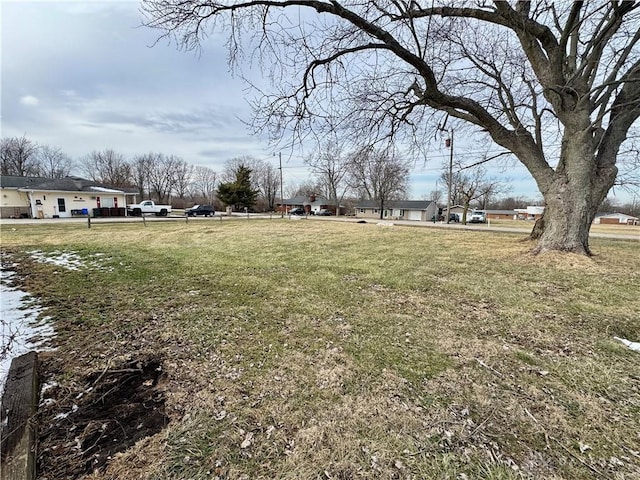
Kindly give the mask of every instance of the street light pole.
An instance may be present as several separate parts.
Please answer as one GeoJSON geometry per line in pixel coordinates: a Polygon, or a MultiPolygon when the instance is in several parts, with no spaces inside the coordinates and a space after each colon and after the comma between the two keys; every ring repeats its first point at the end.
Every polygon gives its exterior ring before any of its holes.
{"type": "Polygon", "coordinates": [[[450,222],[451,197],[452,184],[453,162],[454,131],[451,126],[450,131],[449,145],[450,149],[449,173],[448,178],[448,191],[447,208],[447,212],[446,223],[449,224],[450,222]]]}
{"type": "Polygon", "coordinates": [[[280,183],[281,203],[281,218],[284,218],[284,213],[285,205],[284,207],[283,188],[283,174],[281,156],[281,152],[279,152],[279,159],[280,179],[280,183]]]}

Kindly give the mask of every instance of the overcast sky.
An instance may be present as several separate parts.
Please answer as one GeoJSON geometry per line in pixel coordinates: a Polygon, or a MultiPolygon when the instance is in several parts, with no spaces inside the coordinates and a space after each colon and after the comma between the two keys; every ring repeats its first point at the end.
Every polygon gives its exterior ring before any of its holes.
{"type": "MultiPolygon", "coordinates": [[[[37,143],[59,147],[75,160],[94,150],[111,148],[129,157],[151,151],[177,155],[194,165],[204,165],[220,171],[225,160],[247,154],[272,162],[277,168],[276,146],[270,146],[266,139],[251,135],[243,121],[249,121],[251,113],[245,87],[241,80],[232,76],[226,61],[227,52],[222,37],[211,37],[199,54],[177,50],[176,46],[162,41],[153,46],[159,32],[140,26],[142,18],[134,1],[89,2],[13,1],[1,0],[0,4],[1,24],[1,136],[6,137],[25,135],[37,143]]],[[[418,158],[412,176],[411,199],[421,199],[435,188],[441,165],[449,155],[444,147],[433,153],[426,164],[418,158]]],[[[491,175],[501,175],[512,184],[510,195],[540,198],[537,188],[524,168],[518,166],[507,171],[493,170],[491,175]]],[[[285,186],[307,180],[309,176],[301,158],[306,152],[283,152],[285,186]]],[[[244,70],[258,84],[262,81],[259,71],[244,70]]]]}

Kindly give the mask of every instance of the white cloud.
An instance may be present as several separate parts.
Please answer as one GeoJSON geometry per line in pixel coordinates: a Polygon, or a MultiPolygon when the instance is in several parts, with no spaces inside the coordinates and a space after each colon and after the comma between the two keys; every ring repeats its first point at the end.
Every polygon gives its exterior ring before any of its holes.
{"type": "Polygon", "coordinates": [[[20,98],[20,103],[26,106],[32,107],[37,106],[38,106],[40,102],[38,98],[34,96],[30,95],[25,95],[20,98]]]}

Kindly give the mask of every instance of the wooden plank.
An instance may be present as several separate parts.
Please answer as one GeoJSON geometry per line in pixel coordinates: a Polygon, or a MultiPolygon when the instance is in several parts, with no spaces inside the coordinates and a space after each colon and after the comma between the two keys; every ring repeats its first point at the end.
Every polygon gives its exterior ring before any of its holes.
{"type": "Polygon", "coordinates": [[[30,352],[12,360],[1,405],[0,420],[0,480],[35,480],[36,454],[35,448],[36,432],[36,426],[34,420],[39,400],[38,359],[36,352],[30,352]]]}

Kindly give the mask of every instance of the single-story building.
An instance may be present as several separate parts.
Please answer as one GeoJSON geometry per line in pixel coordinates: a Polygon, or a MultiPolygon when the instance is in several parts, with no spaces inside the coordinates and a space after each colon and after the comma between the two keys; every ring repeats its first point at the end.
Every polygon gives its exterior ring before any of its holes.
{"type": "MultiPolygon", "coordinates": [[[[451,214],[457,214],[461,222],[463,220],[464,206],[460,205],[452,205],[449,210],[451,214]]],[[[447,208],[445,205],[442,209],[442,213],[443,217],[446,217],[447,212],[447,208]]],[[[470,218],[471,212],[474,210],[470,207],[467,211],[467,214],[470,218]]]]}
{"type": "Polygon", "coordinates": [[[78,216],[126,216],[127,195],[135,195],[121,189],[116,189],[88,180],[77,177],[67,177],[59,179],[36,177],[0,176],[0,218],[60,218],[78,216]]]}
{"type": "MultiPolygon", "coordinates": [[[[338,207],[336,203],[321,196],[311,195],[309,197],[305,196],[298,196],[276,203],[276,211],[288,213],[290,211],[295,208],[303,208],[308,214],[314,214],[321,210],[326,209],[331,211],[335,216],[338,212],[338,207]]],[[[340,205],[339,208],[339,214],[344,215],[346,210],[344,206],[340,205]]]]}
{"type": "Polygon", "coordinates": [[[486,218],[491,219],[501,219],[512,220],[517,219],[517,213],[513,210],[485,210],[486,218]]]}
{"type": "Polygon", "coordinates": [[[517,215],[517,219],[535,220],[539,219],[542,215],[544,211],[545,206],[528,206],[524,209],[514,209],[517,215]]]}
{"type": "MultiPolygon", "coordinates": [[[[430,221],[438,212],[438,207],[433,201],[423,200],[399,200],[397,201],[389,201],[384,207],[382,214],[383,220],[399,220],[430,221]]],[[[355,205],[356,218],[365,218],[380,219],[380,207],[379,202],[371,200],[362,200],[355,205]]]]}
{"type": "Polygon", "coordinates": [[[595,224],[616,224],[636,225],[640,223],[640,219],[634,216],[621,213],[613,213],[611,214],[605,214],[596,216],[593,222],[595,224]]]}

